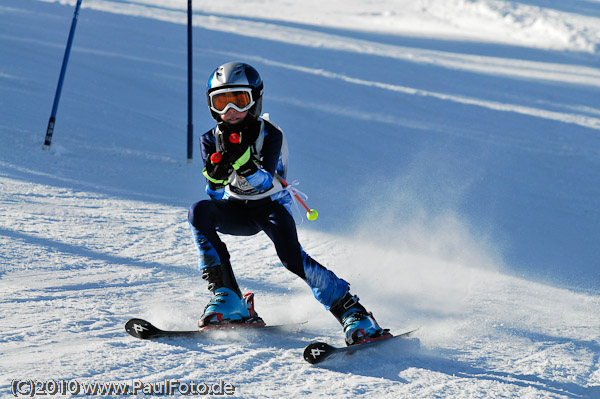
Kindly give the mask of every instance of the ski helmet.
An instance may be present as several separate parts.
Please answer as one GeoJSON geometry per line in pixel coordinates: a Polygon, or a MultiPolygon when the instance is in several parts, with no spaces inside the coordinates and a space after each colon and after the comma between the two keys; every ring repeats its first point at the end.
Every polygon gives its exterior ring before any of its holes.
{"type": "Polygon", "coordinates": [[[259,74],[256,69],[246,63],[238,62],[229,62],[218,67],[211,75],[208,81],[207,88],[207,98],[209,110],[212,116],[217,122],[221,122],[220,114],[224,113],[231,107],[239,111],[249,111],[248,116],[253,119],[257,119],[260,115],[262,111],[263,82],[259,74]],[[216,96],[223,94],[218,103],[216,96]],[[241,96],[236,96],[236,94],[241,94],[241,96]]]}

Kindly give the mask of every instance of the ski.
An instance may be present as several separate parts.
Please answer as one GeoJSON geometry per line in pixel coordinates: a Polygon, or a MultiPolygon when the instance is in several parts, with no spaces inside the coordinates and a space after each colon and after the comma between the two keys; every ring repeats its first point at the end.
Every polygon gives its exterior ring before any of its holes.
{"type": "Polygon", "coordinates": [[[243,330],[277,331],[292,331],[300,328],[300,326],[307,323],[306,321],[297,323],[270,325],[265,325],[264,323],[232,324],[228,324],[216,326],[210,326],[199,329],[191,330],[162,330],[145,320],[137,318],[131,318],[125,325],[125,330],[132,336],[139,339],[154,339],[168,337],[198,338],[207,337],[212,333],[219,331],[238,331],[243,330]]]}
{"type": "Polygon", "coordinates": [[[402,338],[408,338],[419,329],[417,329],[397,335],[384,336],[358,344],[345,347],[338,347],[330,345],[324,342],[314,342],[306,346],[303,353],[303,358],[308,362],[312,364],[317,364],[327,359],[335,357],[341,354],[351,354],[357,351],[397,339],[402,338]]]}

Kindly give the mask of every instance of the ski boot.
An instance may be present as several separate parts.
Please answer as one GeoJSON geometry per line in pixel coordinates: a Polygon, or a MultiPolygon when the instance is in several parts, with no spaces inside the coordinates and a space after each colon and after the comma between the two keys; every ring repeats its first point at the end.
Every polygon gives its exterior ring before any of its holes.
{"type": "Polygon", "coordinates": [[[359,302],[359,298],[347,292],[344,297],[330,308],[331,312],[344,328],[346,345],[350,346],[370,341],[377,339],[391,337],[388,329],[382,329],[378,324],[371,313],[366,310],[359,302]]]}
{"type": "Polygon", "coordinates": [[[263,321],[254,310],[254,294],[246,294],[243,298],[229,262],[225,264],[206,268],[202,272],[202,278],[208,281],[208,288],[214,295],[204,309],[204,313],[198,322],[198,326],[201,328],[220,325],[235,324],[251,324],[255,325],[259,324],[264,325],[263,321]]]}

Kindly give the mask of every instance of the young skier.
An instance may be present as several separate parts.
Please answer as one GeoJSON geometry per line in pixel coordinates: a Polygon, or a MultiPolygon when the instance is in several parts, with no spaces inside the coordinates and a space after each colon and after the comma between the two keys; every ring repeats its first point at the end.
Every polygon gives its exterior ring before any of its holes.
{"type": "Polygon", "coordinates": [[[190,207],[188,218],[199,255],[199,267],[213,297],[207,305],[199,322],[200,327],[216,324],[243,323],[264,323],[254,310],[252,293],[243,298],[233,272],[228,251],[217,233],[241,236],[250,236],[262,231],[270,238],[283,265],[306,282],[312,290],[316,299],[328,309],[343,326],[347,345],[352,345],[368,339],[390,334],[378,325],[372,314],[361,305],[358,297],[349,293],[349,284],[313,259],[304,251],[298,241],[296,228],[291,209],[292,196],[283,186],[280,177],[285,178],[287,163],[287,150],[281,129],[268,120],[261,118],[263,83],[259,73],[247,63],[231,62],[218,67],[208,79],[207,96],[209,111],[218,124],[201,137],[201,155],[205,166],[203,173],[207,180],[206,192],[211,199],[197,202],[190,207]]]}

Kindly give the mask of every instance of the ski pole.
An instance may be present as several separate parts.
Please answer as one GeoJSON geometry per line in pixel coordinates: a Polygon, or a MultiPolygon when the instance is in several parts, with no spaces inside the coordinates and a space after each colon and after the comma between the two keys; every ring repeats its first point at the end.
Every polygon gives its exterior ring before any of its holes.
{"type": "MultiPolygon", "coordinates": [[[[297,193],[294,189],[290,190],[290,191],[294,197],[301,205],[307,212],[306,215],[308,220],[313,221],[317,219],[318,217],[318,212],[314,209],[310,209],[303,200],[297,193]]],[[[285,180],[285,179],[280,176],[276,174],[276,176],[282,184],[284,188],[288,187],[289,185],[285,180]]]]}

